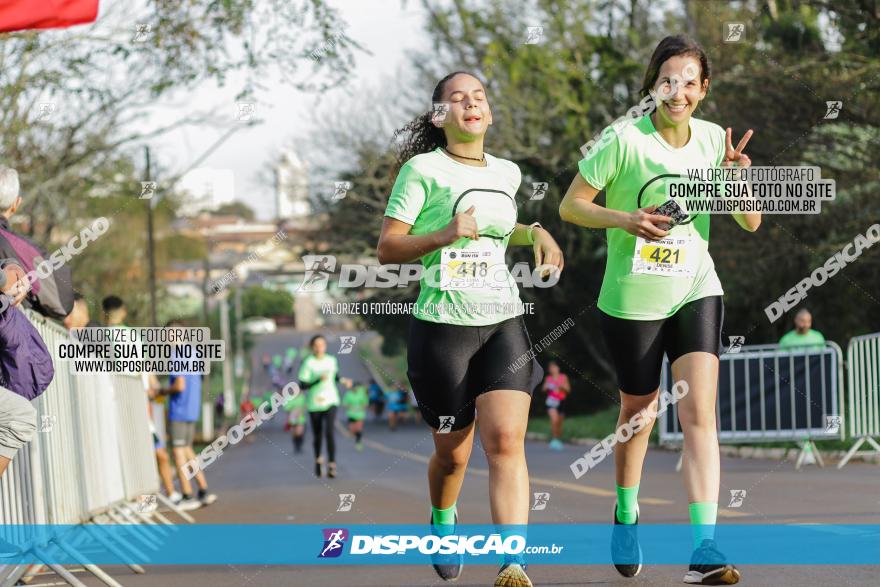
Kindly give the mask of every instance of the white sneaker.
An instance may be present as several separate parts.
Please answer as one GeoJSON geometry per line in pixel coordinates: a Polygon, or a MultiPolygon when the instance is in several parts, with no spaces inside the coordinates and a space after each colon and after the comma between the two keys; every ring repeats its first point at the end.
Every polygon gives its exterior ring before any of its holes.
{"type": "Polygon", "coordinates": [[[217,499],[217,495],[212,493],[208,493],[200,499],[201,505],[207,506],[213,504],[217,499]]]}
{"type": "Polygon", "coordinates": [[[169,495],[168,498],[172,503],[177,504],[182,500],[182,494],[176,491],[175,491],[169,495]]]}
{"type": "Polygon", "coordinates": [[[181,510],[186,511],[191,511],[202,507],[202,502],[195,497],[191,497],[186,499],[182,499],[176,504],[181,510]]]}

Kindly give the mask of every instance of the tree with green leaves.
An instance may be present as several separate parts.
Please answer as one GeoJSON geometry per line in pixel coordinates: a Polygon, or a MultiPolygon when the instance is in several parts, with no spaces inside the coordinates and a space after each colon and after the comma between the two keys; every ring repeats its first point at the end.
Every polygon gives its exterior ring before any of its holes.
{"type": "Polygon", "coordinates": [[[290,316],[293,312],[293,296],[285,290],[277,290],[260,287],[249,287],[242,293],[242,318],[260,317],[290,316]]]}
{"type": "MultiPolygon", "coordinates": [[[[527,318],[532,338],[538,339],[571,316],[578,324],[544,352],[544,358],[557,357],[585,394],[573,394],[572,402],[603,403],[615,398],[611,368],[598,330],[596,301],[606,258],[604,230],[583,230],[560,222],[557,206],[576,172],[582,146],[637,103],[645,67],[656,43],[667,34],[684,31],[696,37],[710,54],[713,82],[697,116],[733,129],[738,136],[750,128],[756,130],[748,149],[754,165],[813,165],[821,167],[823,177],[835,179],[838,197],[817,216],[767,215],[758,234],[748,239],[729,217],[717,216],[712,221],[711,253],[725,289],[726,335],[746,335],[746,344],[773,342],[790,327],[791,313],[771,325],[762,310],[880,218],[876,195],[880,180],[875,154],[880,146],[880,58],[878,52],[879,14],[865,1],[775,0],[741,3],[683,1],[664,13],[651,3],[598,0],[517,0],[502,2],[425,1],[429,52],[413,56],[412,72],[421,97],[410,103],[408,115],[390,125],[364,124],[348,143],[356,165],[338,174],[353,183],[344,201],[328,203],[328,224],[322,231],[336,252],[372,253],[393,179],[388,174],[393,158],[392,130],[429,108],[428,96],[437,79],[454,70],[471,70],[485,81],[495,123],[487,138],[487,151],[518,163],[524,177],[518,197],[520,220],[540,220],[559,241],[567,257],[561,282],[551,289],[522,289],[523,301],[535,302],[536,314],[527,318]],[[745,37],[740,43],[724,42],[726,22],[745,22],[745,37]],[[844,102],[838,119],[825,119],[827,100],[844,102]],[[530,200],[533,181],[550,184],[543,200],[530,200]],[[529,27],[542,26],[539,42],[527,43],[529,27]]],[[[817,327],[843,345],[851,336],[878,329],[880,310],[876,290],[880,251],[875,246],[807,298],[817,327]]],[[[389,350],[403,350],[407,317],[364,316],[362,325],[384,333],[389,350]]],[[[367,291],[376,300],[413,301],[416,288],[367,291]]],[[[508,261],[531,261],[524,251],[508,261]]]]}
{"type": "MultiPolygon", "coordinates": [[[[229,0],[224,2],[151,0],[144,3],[109,2],[96,23],[57,31],[25,31],[2,35],[0,50],[0,154],[5,165],[19,170],[24,201],[16,220],[27,220],[18,227],[49,248],[101,214],[111,219],[111,230],[74,262],[76,286],[86,294],[98,296],[111,289],[125,295],[135,313],[146,284],[145,200],[140,200],[145,173],[141,159],[141,146],[184,125],[216,125],[220,119],[235,124],[232,116],[209,111],[186,114],[160,125],[150,121],[157,102],[208,83],[231,86],[242,101],[273,77],[296,89],[315,90],[341,84],[350,75],[357,44],[345,35],[345,24],[336,11],[320,0],[229,0]]],[[[157,179],[156,234],[167,232],[166,219],[176,217],[174,186],[185,169],[155,169],[152,176],[157,179]]],[[[157,267],[185,250],[157,242],[157,267]]],[[[173,238],[168,244],[183,244],[173,238]]]]}

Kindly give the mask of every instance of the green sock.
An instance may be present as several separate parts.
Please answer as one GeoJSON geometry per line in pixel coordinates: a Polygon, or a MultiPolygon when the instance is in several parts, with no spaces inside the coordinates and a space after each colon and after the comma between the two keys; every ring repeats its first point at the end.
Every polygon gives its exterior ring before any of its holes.
{"type": "Polygon", "coordinates": [[[635,524],[637,520],[638,508],[638,496],[639,484],[632,487],[626,487],[616,486],[617,498],[617,511],[616,513],[617,521],[623,524],[635,524]]]}
{"type": "Polygon", "coordinates": [[[705,539],[714,539],[716,521],[717,521],[718,504],[711,502],[698,502],[689,504],[689,513],[692,531],[692,537],[694,549],[697,549],[705,539]]]}
{"type": "Polygon", "coordinates": [[[432,506],[432,521],[434,525],[441,526],[445,526],[444,530],[450,533],[453,531],[453,527],[455,523],[455,516],[457,511],[455,502],[450,508],[440,509],[432,506]]]}

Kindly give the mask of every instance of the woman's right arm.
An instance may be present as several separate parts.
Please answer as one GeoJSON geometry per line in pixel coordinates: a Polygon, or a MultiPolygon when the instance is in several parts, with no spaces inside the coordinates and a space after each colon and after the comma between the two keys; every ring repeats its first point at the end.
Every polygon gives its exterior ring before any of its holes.
{"type": "Polygon", "coordinates": [[[560,205],[559,212],[562,220],[581,226],[591,228],[620,228],[635,236],[639,236],[649,240],[655,240],[665,237],[669,232],[658,228],[657,223],[670,223],[672,219],[666,216],[652,214],[656,206],[638,209],[631,213],[607,208],[594,203],[594,199],[600,191],[586,182],[579,172],[572,182],[560,205]]]}
{"type": "Polygon", "coordinates": [[[437,231],[420,235],[409,235],[412,225],[402,221],[386,216],[384,218],[377,250],[378,261],[382,264],[399,264],[411,262],[433,251],[453,243],[463,237],[478,239],[477,224],[472,215],[476,207],[472,206],[468,210],[455,215],[447,226],[437,231]]]}

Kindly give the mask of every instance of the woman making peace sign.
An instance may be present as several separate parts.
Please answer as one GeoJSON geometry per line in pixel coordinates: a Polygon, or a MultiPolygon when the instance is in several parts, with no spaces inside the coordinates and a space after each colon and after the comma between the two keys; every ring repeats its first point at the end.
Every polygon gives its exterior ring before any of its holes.
{"type": "MultiPolygon", "coordinates": [[[[741,578],[738,570],[724,559],[713,540],[720,480],[720,465],[715,416],[721,330],[723,318],[722,288],[708,250],[709,215],[682,215],[674,226],[672,217],[654,212],[667,198],[666,181],[684,174],[687,169],[705,169],[723,166],[751,166],[750,158],[742,152],[753,132],[749,130],[734,150],[730,131],[691,116],[710,88],[710,65],[703,48],[689,37],[679,35],[663,38],[652,55],[641,92],[654,98],[649,111],[620,130],[606,129],[601,145],[587,153],[559,209],[563,220],[586,227],[607,229],[608,258],[599,300],[602,329],[616,368],[621,400],[619,423],[627,422],[645,408],[655,415],[663,353],[669,357],[674,381],[684,381],[686,393],[676,406],[684,435],[683,468],[694,540],[694,552],[684,582],[698,584],[734,584],[741,578]],[[592,202],[601,189],[607,193],[605,207],[592,202]]],[[[634,577],[641,569],[641,553],[635,532],[639,517],[637,495],[653,418],[643,418],[644,427],[615,449],[617,500],[613,517],[612,557],[619,573],[634,577]]],[[[733,215],[740,227],[753,233],[761,222],[760,212],[733,215]]]]}

